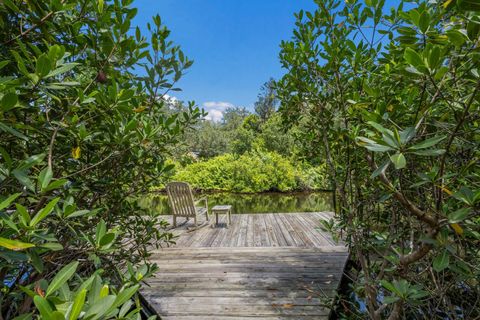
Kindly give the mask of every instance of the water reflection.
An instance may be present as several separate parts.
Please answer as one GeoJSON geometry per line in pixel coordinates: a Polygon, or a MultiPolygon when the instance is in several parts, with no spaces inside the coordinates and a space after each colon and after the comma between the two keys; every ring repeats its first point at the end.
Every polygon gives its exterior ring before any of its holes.
{"type": "MultiPolygon", "coordinates": [[[[220,193],[213,193],[202,195],[196,195],[196,199],[205,196],[208,198],[209,209],[218,204],[228,204],[233,206],[233,213],[265,213],[306,212],[333,211],[332,194],[328,192],[321,192],[307,193],[303,192],[301,193],[272,193],[250,194],[220,193]]],[[[150,195],[139,200],[139,205],[143,208],[150,210],[158,214],[169,214],[170,210],[168,204],[167,196],[162,193],[157,195],[150,195]]]]}

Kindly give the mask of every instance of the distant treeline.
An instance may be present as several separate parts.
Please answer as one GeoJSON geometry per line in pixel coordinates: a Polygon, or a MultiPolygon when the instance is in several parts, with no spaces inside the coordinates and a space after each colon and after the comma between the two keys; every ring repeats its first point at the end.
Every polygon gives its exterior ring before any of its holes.
{"type": "MultiPolygon", "coordinates": [[[[312,151],[308,139],[305,139],[300,125],[286,127],[278,110],[278,100],[276,96],[275,82],[271,79],[262,86],[253,113],[242,107],[228,108],[223,114],[223,120],[216,122],[207,120],[201,121],[185,132],[183,144],[174,148],[171,160],[175,168],[158,187],[163,188],[165,182],[174,180],[187,181],[195,188],[203,190],[219,190],[239,192],[289,191],[300,190],[327,190],[331,189],[324,162],[320,154],[312,151]]],[[[182,102],[174,101],[171,109],[176,113],[185,108],[182,102]]]]}

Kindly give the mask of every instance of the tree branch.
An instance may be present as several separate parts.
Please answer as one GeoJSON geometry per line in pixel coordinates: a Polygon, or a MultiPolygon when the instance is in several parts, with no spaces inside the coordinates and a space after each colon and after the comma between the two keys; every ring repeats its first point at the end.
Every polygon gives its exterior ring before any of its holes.
{"type": "MultiPolygon", "coordinates": [[[[379,176],[381,181],[383,185],[392,190],[393,190],[393,197],[403,205],[407,210],[413,214],[420,220],[429,225],[430,227],[435,228],[438,226],[438,222],[435,217],[420,209],[416,206],[408,199],[407,199],[405,195],[396,189],[387,177],[383,171],[379,176]]],[[[373,171],[379,169],[369,154],[367,154],[367,160],[373,171]]]]}

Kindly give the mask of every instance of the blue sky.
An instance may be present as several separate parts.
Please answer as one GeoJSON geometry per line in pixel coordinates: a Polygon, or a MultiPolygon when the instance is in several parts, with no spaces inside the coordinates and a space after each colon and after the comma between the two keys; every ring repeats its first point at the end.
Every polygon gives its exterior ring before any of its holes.
{"type": "Polygon", "coordinates": [[[303,9],[312,10],[316,7],[312,0],[143,0],[138,0],[133,3],[139,10],[134,23],[143,28],[154,14],[160,14],[163,23],[172,31],[171,40],[180,45],[187,56],[195,61],[193,65],[186,76],[179,82],[179,86],[184,91],[174,93],[181,100],[195,100],[197,104],[211,111],[213,117],[227,107],[232,105],[252,108],[261,85],[271,77],[278,79],[283,74],[278,57],[280,40],[290,39],[294,25],[293,13],[303,9]]]}
{"type": "MultiPolygon", "coordinates": [[[[313,0],[137,0],[132,4],[139,9],[133,24],[142,28],[143,34],[147,35],[146,25],[153,15],[160,14],[162,21],[171,31],[170,39],[181,46],[184,52],[195,63],[177,85],[184,91],[174,93],[176,98],[186,101],[192,100],[209,112],[208,120],[220,120],[225,109],[232,106],[242,106],[252,110],[261,85],[271,78],[278,79],[284,74],[278,58],[280,42],[291,38],[295,20],[294,13],[301,10],[314,11],[317,7],[313,0]]],[[[386,11],[399,4],[399,0],[386,0],[386,11]]]]}

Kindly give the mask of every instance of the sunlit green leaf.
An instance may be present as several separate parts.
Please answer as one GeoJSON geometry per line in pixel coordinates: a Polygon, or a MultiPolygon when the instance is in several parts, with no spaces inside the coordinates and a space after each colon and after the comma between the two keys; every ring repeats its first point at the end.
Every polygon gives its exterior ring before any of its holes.
{"type": "Polygon", "coordinates": [[[420,54],[419,54],[414,50],[410,48],[408,48],[405,50],[404,57],[407,62],[415,67],[422,66],[424,65],[424,63],[423,59],[420,54]]]}
{"type": "Polygon", "coordinates": [[[87,292],[87,290],[85,289],[81,289],[77,294],[76,296],[70,312],[69,320],[75,320],[79,317],[84,305],[87,292]]]}
{"type": "Polygon", "coordinates": [[[448,213],[449,222],[452,223],[457,223],[462,221],[468,217],[468,216],[471,212],[471,208],[464,208],[457,210],[449,214],[448,213]]]}
{"type": "Polygon", "coordinates": [[[18,251],[27,249],[33,247],[35,247],[35,245],[31,243],[27,243],[17,240],[13,240],[0,237],[0,246],[11,250],[18,251]]]}
{"type": "Polygon", "coordinates": [[[80,64],[78,63],[70,63],[62,65],[61,66],[53,70],[46,75],[45,78],[48,78],[53,77],[58,75],[63,74],[71,70],[80,64]]]}
{"type": "Polygon", "coordinates": [[[51,68],[51,63],[47,55],[46,54],[43,54],[39,57],[38,58],[36,63],[36,67],[35,71],[36,73],[39,77],[43,77],[45,76],[50,72],[51,68]]]}
{"type": "Polygon", "coordinates": [[[59,179],[50,183],[43,191],[46,192],[57,189],[65,185],[69,181],[66,179],[59,179]]]}
{"type": "Polygon", "coordinates": [[[42,190],[46,188],[49,184],[52,178],[53,174],[52,170],[48,165],[46,168],[41,171],[38,177],[38,180],[40,185],[40,189],[42,190]]]}
{"type": "Polygon", "coordinates": [[[0,111],[1,111],[5,112],[11,109],[16,105],[18,101],[18,97],[15,93],[11,92],[7,93],[2,97],[0,104],[0,111]]]}
{"type": "Polygon", "coordinates": [[[382,173],[384,173],[390,164],[390,162],[391,161],[387,160],[372,173],[371,178],[375,178],[376,177],[382,173]]]}
{"type": "Polygon", "coordinates": [[[402,169],[406,166],[406,161],[405,156],[401,153],[397,153],[389,157],[397,170],[402,169]]]}
{"type": "Polygon", "coordinates": [[[116,297],[112,295],[108,295],[108,296],[98,300],[90,306],[86,312],[83,317],[88,318],[94,316],[94,318],[98,319],[100,318],[110,310],[116,299],[116,297]]]}
{"type": "Polygon", "coordinates": [[[444,251],[435,257],[433,261],[433,269],[437,272],[439,272],[443,270],[448,267],[450,260],[450,256],[447,250],[444,250],[444,251]]]}
{"type": "Polygon", "coordinates": [[[446,136],[439,136],[431,138],[425,140],[410,147],[409,146],[409,150],[416,150],[428,148],[433,146],[437,144],[446,138],[446,136]]]}
{"type": "Polygon", "coordinates": [[[18,138],[25,140],[30,140],[25,135],[12,128],[1,122],[0,123],[0,130],[6,132],[7,132],[18,138]]]}
{"type": "Polygon", "coordinates": [[[57,203],[57,202],[61,199],[57,197],[52,200],[42,209],[33,217],[30,223],[30,226],[33,227],[37,225],[40,222],[48,215],[50,214],[57,203]]]}
{"type": "Polygon", "coordinates": [[[48,301],[44,298],[38,295],[37,294],[34,298],[34,303],[40,314],[44,319],[53,319],[53,314],[52,316],[53,311],[48,301]]]}
{"type": "Polygon", "coordinates": [[[74,274],[79,264],[78,261],[73,261],[61,269],[52,280],[46,291],[45,296],[47,297],[53,293],[57,290],[71,278],[74,274]]]}
{"type": "Polygon", "coordinates": [[[21,194],[22,193],[16,193],[9,196],[9,197],[5,199],[1,202],[0,203],[0,210],[1,210],[10,206],[13,201],[18,198],[21,194]]]}
{"type": "Polygon", "coordinates": [[[414,151],[412,153],[417,155],[424,156],[438,156],[443,154],[447,151],[444,149],[430,149],[426,150],[422,150],[414,151]]]}

